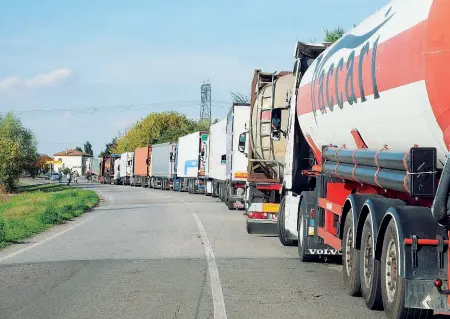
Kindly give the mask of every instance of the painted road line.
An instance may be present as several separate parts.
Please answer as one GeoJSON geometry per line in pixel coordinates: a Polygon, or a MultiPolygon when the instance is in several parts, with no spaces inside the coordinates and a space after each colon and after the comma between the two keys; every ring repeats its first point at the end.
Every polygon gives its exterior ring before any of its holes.
{"type": "Polygon", "coordinates": [[[206,257],[207,257],[208,271],[210,278],[210,282],[213,302],[214,312],[214,319],[227,319],[226,311],[222,288],[219,275],[214,253],[213,248],[210,243],[206,232],[203,225],[195,211],[191,208],[187,202],[182,199],[170,195],[166,195],[184,203],[188,209],[192,214],[196,222],[198,230],[200,234],[204,246],[206,257]]]}

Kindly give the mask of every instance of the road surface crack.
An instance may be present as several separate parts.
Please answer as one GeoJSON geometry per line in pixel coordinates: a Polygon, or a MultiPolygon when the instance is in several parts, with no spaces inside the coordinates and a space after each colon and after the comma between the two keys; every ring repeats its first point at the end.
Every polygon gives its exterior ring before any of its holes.
{"type": "Polygon", "coordinates": [[[198,319],[200,308],[200,306],[207,280],[207,277],[208,271],[206,267],[204,270],[204,275],[203,280],[201,286],[200,293],[198,298],[195,312],[194,319],[198,319]]]}

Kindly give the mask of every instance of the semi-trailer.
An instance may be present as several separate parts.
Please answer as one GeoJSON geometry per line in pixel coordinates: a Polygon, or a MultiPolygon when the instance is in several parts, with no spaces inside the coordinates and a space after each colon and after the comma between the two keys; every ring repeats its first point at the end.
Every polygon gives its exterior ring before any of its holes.
{"type": "Polygon", "coordinates": [[[120,155],[120,183],[123,185],[130,185],[131,179],[133,178],[134,158],[134,152],[125,152],[120,155]]]}
{"type": "Polygon", "coordinates": [[[119,185],[120,183],[120,167],[121,157],[117,157],[119,158],[114,159],[114,175],[113,184],[115,185],[119,185]]]}
{"type": "Polygon", "coordinates": [[[174,190],[179,191],[187,191],[190,193],[204,193],[205,177],[205,158],[204,153],[208,137],[208,132],[201,131],[189,134],[179,138],[176,149],[176,155],[175,164],[176,171],[174,175],[174,190]]]}
{"type": "Polygon", "coordinates": [[[134,153],[134,157],[133,174],[131,178],[131,185],[144,187],[148,185],[150,180],[151,173],[152,147],[150,146],[146,146],[135,149],[134,153]]]}
{"type": "Polygon", "coordinates": [[[225,182],[219,185],[224,189],[221,192],[224,202],[230,210],[235,209],[240,209],[244,208],[244,199],[247,177],[248,160],[245,154],[245,137],[240,142],[241,133],[246,131],[248,128],[250,113],[250,104],[246,103],[233,103],[227,116],[226,123],[226,175],[225,182]]]}
{"type": "Polygon", "coordinates": [[[206,182],[205,195],[209,196],[218,197],[219,185],[224,183],[226,179],[227,136],[226,134],[227,126],[227,119],[224,119],[211,125],[209,134],[204,153],[205,155],[205,178],[206,182]]]}
{"type": "Polygon", "coordinates": [[[153,188],[165,190],[169,190],[172,188],[174,169],[174,156],[176,149],[176,143],[165,143],[153,145],[152,152],[152,165],[151,182],[150,186],[153,188]]]}
{"type": "MultiPolygon", "coordinates": [[[[281,130],[286,130],[290,99],[293,87],[294,79],[293,73],[288,71],[269,73],[255,69],[251,88],[249,126],[248,131],[240,133],[241,146],[249,139],[247,154],[248,161],[247,170],[247,179],[245,191],[245,209],[247,217],[247,233],[277,233],[277,214],[281,200],[281,192],[284,169],[284,159],[286,143],[285,137],[281,134],[271,132],[271,113],[274,109],[279,110],[278,116],[282,124],[281,130]],[[271,138],[274,133],[279,135],[277,139],[271,138]]],[[[244,154],[242,146],[240,150],[244,154]]]]}
{"type": "Polygon", "coordinates": [[[104,184],[111,184],[113,180],[114,176],[114,163],[115,159],[120,158],[120,154],[113,154],[109,155],[104,155],[101,163],[101,178],[100,182],[104,184]]]}
{"type": "MultiPolygon", "coordinates": [[[[449,240],[450,140],[449,66],[450,36],[448,17],[450,13],[450,2],[446,0],[397,0],[391,2],[326,49],[321,45],[301,43],[297,45],[295,70],[296,96],[291,100],[289,121],[281,116],[281,124],[275,120],[270,134],[274,142],[280,137],[288,137],[285,168],[279,217],[279,240],[286,245],[297,245],[300,261],[319,261],[330,255],[342,254],[342,272],[347,293],[353,296],[361,294],[369,309],[384,309],[387,318],[430,318],[434,311],[448,311],[450,304],[450,291],[448,285],[450,266],[449,240]],[[289,165],[292,173],[286,178],[289,165]]],[[[281,110],[273,109],[270,118],[277,119],[281,110]]]]}

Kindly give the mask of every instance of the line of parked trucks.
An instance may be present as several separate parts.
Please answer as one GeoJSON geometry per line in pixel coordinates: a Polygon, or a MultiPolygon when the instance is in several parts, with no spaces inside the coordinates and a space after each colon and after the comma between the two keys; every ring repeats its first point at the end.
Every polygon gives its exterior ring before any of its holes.
{"type": "Polygon", "coordinates": [[[299,260],[320,262],[335,254],[342,257],[344,286],[351,296],[361,295],[369,309],[384,309],[388,318],[429,318],[436,311],[448,311],[450,303],[449,277],[450,167],[448,156],[450,145],[450,55],[449,0],[394,0],[333,44],[296,43],[294,71],[267,73],[256,69],[251,86],[251,100],[249,104],[233,104],[226,119],[211,125],[209,132],[197,132],[179,138],[177,143],[168,143],[137,149],[133,152],[103,158],[100,168],[101,182],[142,186],[209,195],[220,197],[230,209],[246,209],[248,233],[264,233],[276,230],[283,245],[298,246],[299,260]]]}

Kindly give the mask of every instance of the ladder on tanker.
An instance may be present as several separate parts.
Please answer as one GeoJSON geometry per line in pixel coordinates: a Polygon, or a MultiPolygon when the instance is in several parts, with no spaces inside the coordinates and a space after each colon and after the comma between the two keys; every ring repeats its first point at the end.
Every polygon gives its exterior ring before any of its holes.
{"type": "Polygon", "coordinates": [[[275,159],[275,154],[273,142],[271,135],[271,115],[275,105],[275,88],[276,72],[270,73],[266,73],[258,72],[256,88],[256,98],[267,85],[271,85],[271,96],[267,96],[261,95],[260,100],[256,102],[257,122],[256,131],[256,135],[259,140],[259,146],[253,145],[253,148],[260,151],[262,156],[266,152],[271,152],[271,159],[264,160],[262,159],[253,159],[249,161],[260,163],[255,165],[254,169],[260,168],[265,171],[265,173],[273,178],[279,178],[280,174],[280,164],[275,159]],[[260,165],[263,163],[277,164],[277,172],[271,167],[267,165],[260,165]],[[269,139],[269,147],[265,147],[263,141],[269,139]],[[266,105],[265,100],[271,99],[268,108],[266,105]],[[266,115],[268,111],[270,115],[269,118],[263,116],[264,112],[266,115]]]}

